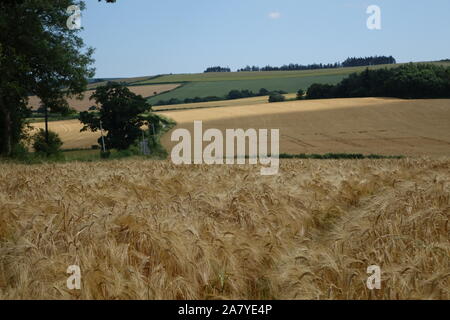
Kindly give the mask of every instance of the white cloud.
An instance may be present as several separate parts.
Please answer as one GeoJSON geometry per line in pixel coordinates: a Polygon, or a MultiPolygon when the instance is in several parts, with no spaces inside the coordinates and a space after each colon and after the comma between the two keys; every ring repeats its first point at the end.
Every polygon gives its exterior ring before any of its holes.
{"type": "Polygon", "coordinates": [[[275,19],[273,20],[281,18],[281,13],[279,12],[272,12],[270,13],[269,14],[269,18],[271,19],[275,19]]]}

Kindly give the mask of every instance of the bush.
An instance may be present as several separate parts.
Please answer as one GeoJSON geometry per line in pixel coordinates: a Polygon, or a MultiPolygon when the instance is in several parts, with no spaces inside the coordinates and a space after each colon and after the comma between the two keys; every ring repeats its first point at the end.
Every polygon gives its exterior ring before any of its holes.
{"type": "Polygon", "coordinates": [[[48,133],[48,143],[46,140],[46,135],[45,130],[41,129],[32,137],[33,147],[36,153],[45,154],[43,155],[50,156],[60,154],[61,150],[60,149],[63,144],[57,133],[50,131],[48,133]]]}
{"type": "Polygon", "coordinates": [[[270,94],[269,90],[265,89],[266,88],[261,88],[258,94],[260,96],[266,96],[270,94]]]}
{"type": "Polygon", "coordinates": [[[230,100],[239,99],[243,98],[242,92],[238,90],[231,90],[226,97],[226,99],[230,100]]]}
{"type": "Polygon", "coordinates": [[[296,95],[297,100],[301,100],[305,97],[304,96],[305,93],[303,89],[299,89],[297,93],[297,97],[296,95]]]}
{"type": "Polygon", "coordinates": [[[285,101],[285,99],[284,95],[277,93],[272,93],[269,97],[269,102],[272,103],[277,102],[281,102],[285,101]]]}
{"type": "Polygon", "coordinates": [[[28,148],[22,143],[18,143],[12,147],[11,157],[17,159],[22,160],[26,160],[29,156],[28,148]]]}
{"type": "Polygon", "coordinates": [[[165,105],[184,104],[197,103],[206,102],[228,100],[232,100],[246,98],[261,96],[268,96],[272,94],[287,94],[287,92],[282,90],[272,91],[271,92],[265,88],[261,88],[256,94],[252,91],[247,89],[241,90],[231,90],[227,95],[222,97],[214,96],[188,98],[183,99],[185,100],[181,100],[174,98],[167,100],[160,100],[154,105],[157,106],[165,105]]]}
{"type": "Polygon", "coordinates": [[[307,94],[307,98],[310,99],[323,99],[330,98],[334,96],[334,88],[336,88],[332,85],[324,84],[312,84],[308,89],[307,94]]]}

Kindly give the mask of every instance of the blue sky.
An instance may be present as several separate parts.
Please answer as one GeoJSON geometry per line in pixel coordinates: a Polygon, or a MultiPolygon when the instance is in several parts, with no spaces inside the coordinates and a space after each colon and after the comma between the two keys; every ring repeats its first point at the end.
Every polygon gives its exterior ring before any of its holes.
{"type": "Polygon", "coordinates": [[[87,45],[96,48],[95,59],[96,77],[125,77],[153,75],[167,73],[189,73],[202,72],[206,67],[215,65],[228,66],[234,70],[249,65],[280,65],[290,63],[330,63],[344,60],[350,56],[393,55],[399,62],[426,61],[450,58],[450,0],[419,1],[415,0],[189,0],[118,0],[114,5],[94,0],[86,0],[87,9],[83,12],[82,21],[83,30],[81,34],[87,45]],[[369,16],[365,11],[369,5],[377,5],[381,8],[382,30],[369,30],[365,24],[369,16]]]}

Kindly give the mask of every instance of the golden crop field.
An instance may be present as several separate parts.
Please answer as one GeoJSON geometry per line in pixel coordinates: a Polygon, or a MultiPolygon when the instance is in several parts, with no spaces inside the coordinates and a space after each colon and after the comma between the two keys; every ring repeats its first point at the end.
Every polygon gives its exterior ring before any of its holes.
{"type": "MultiPolygon", "coordinates": [[[[87,149],[94,145],[98,145],[98,139],[101,137],[100,132],[94,132],[88,131],[84,132],[80,132],[81,128],[83,127],[79,120],[66,120],[62,121],[53,121],[48,123],[49,129],[50,130],[58,133],[60,137],[63,142],[63,149],[87,149]]],[[[37,129],[44,129],[46,124],[42,123],[35,123],[31,125],[37,129]]]]}
{"type": "MultiPolygon", "coordinates": [[[[352,153],[417,156],[425,155],[432,156],[450,156],[450,100],[443,99],[429,100],[410,100],[371,98],[358,98],[354,99],[340,99],[312,100],[265,104],[241,105],[236,106],[230,105],[218,108],[195,109],[160,112],[178,122],[177,128],[192,128],[194,120],[203,120],[204,128],[232,129],[239,128],[247,129],[252,128],[280,129],[280,152],[285,153],[352,153]]],[[[81,124],[76,120],[49,123],[49,129],[58,132],[65,143],[63,148],[88,148],[97,143],[99,134],[86,133],[80,134],[81,124]]],[[[167,149],[171,151],[170,132],[163,137],[162,141],[167,149]]],[[[43,123],[33,125],[43,129],[43,123]]]]}
{"type": "MultiPolygon", "coordinates": [[[[149,97],[165,92],[170,91],[180,86],[179,84],[164,84],[160,85],[134,86],[127,87],[133,92],[138,95],[141,95],[146,98],[149,97]]],[[[75,98],[68,99],[69,106],[77,111],[87,111],[91,106],[95,105],[95,101],[89,99],[94,92],[94,90],[89,90],[84,93],[84,97],[81,101],[75,98]]],[[[39,108],[40,104],[40,100],[37,96],[33,96],[29,98],[29,105],[35,110],[39,108]]]]}
{"type": "MultiPolygon", "coordinates": [[[[311,100],[205,109],[162,112],[164,115],[173,119],[179,124],[176,128],[186,128],[193,132],[193,121],[203,120],[204,129],[215,128],[222,130],[239,128],[246,129],[251,128],[280,129],[280,152],[293,154],[304,153],[351,153],[417,156],[421,155],[442,156],[450,156],[450,100],[409,100],[374,98],[359,98],[355,99],[339,99],[311,100]]],[[[164,145],[170,150],[174,144],[170,142],[170,133],[163,138],[164,145]]]]}
{"type": "Polygon", "coordinates": [[[258,166],[176,166],[169,162],[136,160],[36,165],[0,164],[0,299],[450,299],[449,223],[450,209],[450,159],[420,159],[392,160],[338,160],[328,161],[306,160],[282,160],[278,176],[260,176],[258,166]],[[67,267],[76,264],[81,268],[81,291],[67,289],[67,267]],[[381,290],[367,289],[367,266],[378,265],[382,273],[381,290]]]}

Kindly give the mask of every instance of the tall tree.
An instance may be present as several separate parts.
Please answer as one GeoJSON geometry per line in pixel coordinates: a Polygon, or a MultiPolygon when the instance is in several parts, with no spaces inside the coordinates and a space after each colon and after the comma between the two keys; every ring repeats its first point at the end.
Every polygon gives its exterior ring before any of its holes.
{"type": "Polygon", "coordinates": [[[87,130],[96,131],[103,129],[107,131],[105,142],[108,149],[112,149],[125,150],[139,138],[142,132],[140,128],[145,124],[145,119],[141,115],[149,112],[152,108],[143,97],[132,92],[126,87],[121,84],[112,82],[108,82],[105,86],[98,87],[91,98],[95,100],[96,104],[100,106],[99,113],[84,112],[80,113],[80,120],[84,125],[82,132],[87,130]]]}
{"type": "Polygon", "coordinates": [[[16,1],[0,1],[0,151],[0,155],[10,156],[13,146],[20,141],[26,117],[29,113],[27,106],[28,96],[35,95],[41,99],[44,108],[49,108],[53,111],[60,111],[67,107],[66,98],[81,95],[86,88],[88,78],[94,75],[91,65],[93,49],[85,47],[81,38],[77,35],[80,30],[71,30],[67,27],[68,7],[76,4],[82,11],[85,7],[83,1],[65,0],[16,0],[16,1]]]}

